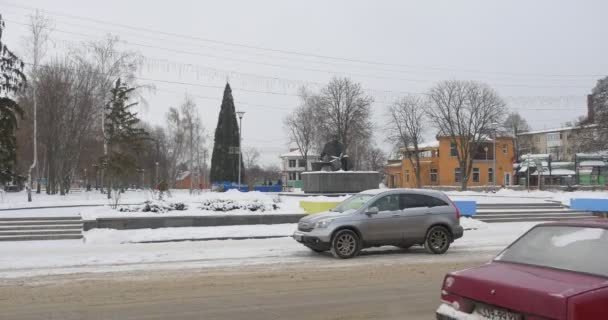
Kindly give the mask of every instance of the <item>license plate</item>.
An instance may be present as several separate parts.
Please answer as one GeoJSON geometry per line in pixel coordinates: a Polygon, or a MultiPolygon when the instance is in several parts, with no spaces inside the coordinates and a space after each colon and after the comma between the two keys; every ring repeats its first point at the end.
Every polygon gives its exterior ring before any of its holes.
{"type": "Polygon", "coordinates": [[[294,234],[293,237],[296,241],[301,241],[302,239],[302,235],[296,234],[294,234]]]}
{"type": "Polygon", "coordinates": [[[483,317],[490,320],[522,320],[523,318],[521,314],[516,313],[503,309],[481,304],[476,304],[475,308],[474,313],[483,317]]]}

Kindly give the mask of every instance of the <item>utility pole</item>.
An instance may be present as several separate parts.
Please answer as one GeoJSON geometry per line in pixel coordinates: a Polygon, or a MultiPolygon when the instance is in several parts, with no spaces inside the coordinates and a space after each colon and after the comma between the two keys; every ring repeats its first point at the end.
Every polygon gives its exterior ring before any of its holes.
{"type": "Polygon", "coordinates": [[[155,180],[154,184],[153,189],[157,187],[155,186],[158,186],[159,182],[159,162],[155,162],[155,180]]]}
{"type": "Polygon", "coordinates": [[[241,189],[241,171],[242,151],[242,119],[245,112],[241,111],[237,111],[239,112],[236,112],[239,118],[239,144],[238,155],[239,153],[238,162],[238,186],[239,192],[241,189]]]}
{"type": "Polygon", "coordinates": [[[530,191],[530,160],[531,154],[529,153],[528,152],[526,161],[527,169],[527,189],[529,193],[530,191]]]}
{"type": "Polygon", "coordinates": [[[496,149],[497,129],[497,126],[500,125],[496,122],[495,121],[492,125],[494,130],[493,153],[494,153],[493,160],[493,187],[494,191],[496,189],[496,185],[497,175],[498,173],[496,169],[496,158],[497,154],[496,149]]]}

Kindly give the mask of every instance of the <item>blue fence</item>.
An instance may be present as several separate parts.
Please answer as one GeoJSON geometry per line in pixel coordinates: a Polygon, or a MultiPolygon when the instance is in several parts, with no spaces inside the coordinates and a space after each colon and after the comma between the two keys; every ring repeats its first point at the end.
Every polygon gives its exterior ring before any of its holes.
{"type": "Polygon", "coordinates": [[[280,185],[274,185],[270,186],[254,186],[254,191],[265,192],[281,192],[282,190],[282,186],[280,185]]]}
{"type": "Polygon", "coordinates": [[[577,199],[571,199],[571,206],[570,204],[571,209],[590,211],[597,212],[608,212],[608,199],[581,198],[577,199]]]}
{"type": "MultiPolygon", "coordinates": [[[[242,192],[246,192],[250,191],[248,185],[242,185],[239,187],[238,183],[226,182],[221,183],[216,183],[212,184],[213,189],[221,189],[225,191],[232,190],[238,190],[242,192]]],[[[254,186],[252,191],[267,192],[282,192],[282,186],[277,184],[278,185],[266,186],[254,186]]]]}
{"type": "Polygon", "coordinates": [[[471,216],[475,215],[477,207],[477,205],[476,201],[454,201],[454,203],[459,210],[461,215],[464,216],[471,216]]]}

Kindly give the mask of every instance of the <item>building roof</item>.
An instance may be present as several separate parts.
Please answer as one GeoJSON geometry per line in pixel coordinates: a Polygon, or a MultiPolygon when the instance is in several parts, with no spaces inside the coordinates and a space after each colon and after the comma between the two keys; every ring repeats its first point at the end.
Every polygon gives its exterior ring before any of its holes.
{"type": "MultiPolygon", "coordinates": [[[[281,154],[280,157],[283,158],[295,157],[299,157],[301,158],[302,156],[298,148],[287,153],[281,154]]],[[[312,154],[308,154],[308,158],[310,159],[311,158],[318,157],[318,155],[312,154]]]]}
{"type": "Polygon", "coordinates": [[[598,160],[589,160],[587,161],[581,161],[580,164],[581,167],[602,167],[606,166],[606,163],[604,161],[598,160]]]}
{"type": "MultiPolygon", "coordinates": [[[[543,176],[548,176],[550,172],[552,176],[565,176],[576,175],[576,173],[574,170],[564,169],[555,169],[551,170],[551,172],[546,168],[545,167],[542,173],[543,176]]],[[[538,171],[530,174],[533,176],[537,176],[538,175],[538,171]]]]}
{"type": "Polygon", "coordinates": [[[597,125],[593,124],[592,125],[580,126],[573,126],[556,128],[537,130],[519,133],[518,136],[535,134],[550,133],[554,132],[571,131],[569,130],[588,128],[596,127],[597,125]]]}
{"type": "Polygon", "coordinates": [[[178,181],[184,180],[186,178],[190,175],[190,171],[182,171],[184,172],[180,172],[176,179],[178,181]]]}

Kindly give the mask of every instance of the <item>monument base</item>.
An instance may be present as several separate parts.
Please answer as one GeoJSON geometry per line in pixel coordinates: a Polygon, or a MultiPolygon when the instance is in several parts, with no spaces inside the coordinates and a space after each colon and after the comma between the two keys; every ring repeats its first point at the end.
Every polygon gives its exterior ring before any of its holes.
{"type": "Polygon", "coordinates": [[[379,188],[380,177],[379,173],[374,171],[335,171],[331,172],[315,171],[302,173],[303,187],[303,191],[306,193],[357,193],[366,190],[379,188]]]}

